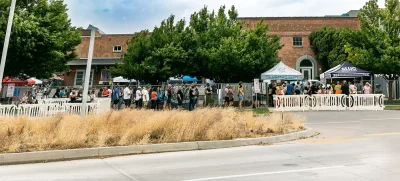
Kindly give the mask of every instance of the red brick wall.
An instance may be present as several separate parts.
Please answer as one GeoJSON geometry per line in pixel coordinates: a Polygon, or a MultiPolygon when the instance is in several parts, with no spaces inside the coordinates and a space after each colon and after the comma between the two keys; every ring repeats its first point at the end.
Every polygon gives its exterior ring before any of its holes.
{"type": "MultiPolygon", "coordinates": [[[[359,29],[361,24],[357,18],[343,17],[275,17],[277,18],[272,17],[268,18],[264,18],[263,23],[268,24],[270,27],[268,34],[272,35],[276,35],[281,37],[281,44],[284,45],[282,49],[278,51],[278,55],[285,64],[295,69],[296,69],[296,63],[297,59],[306,54],[313,56],[316,60],[316,58],[310,46],[309,37],[312,31],[318,30],[325,26],[327,27],[359,29]],[[301,47],[294,47],[292,42],[294,36],[302,36],[303,46],[301,47]]],[[[239,20],[249,25],[249,28],[254,28],[256,24],[260,22],[261,18],[239,18],[239,20]]],[[[321,68],[318,62],[318,69],[321,68]]],[[[319,73],[323,73],[320,70],[319,73]]],[[[320,77],[317,74],[316,77],[320,77]]],[[[246,29],[247,27],[243,28],[246,29]]]]}
{"type": "MultiPolygon", "coordinates": [[[[113,49],[114,45],[122,45],[122,52],[126,52],[127,48],[127,42],[132,39],[133,35],[134,34],[122,34],[120,35],[101,35],[101,37],[96,37],[95,39],[95,43],[93,55],[93,58],[112,58],[121,57],[122,53],[117,52],[113,52],[113,49]]],[[[76,47],[76,51],[78,55],[78,58],[88,58],[88,53],[89,47],[90,37],[82,37],[82,41],[81,44],[76,47]]]]}

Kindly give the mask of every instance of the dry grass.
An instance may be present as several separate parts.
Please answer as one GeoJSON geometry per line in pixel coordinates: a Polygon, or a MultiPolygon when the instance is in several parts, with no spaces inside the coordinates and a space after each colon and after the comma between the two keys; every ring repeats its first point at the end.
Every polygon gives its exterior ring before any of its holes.
{"type": "Polygon", "coordinates": [[[267,118],[255,118],[251,112],[237,112],[231,109],[208,108],[210,109],[199,109],[193,112],[181,111],[176,111],[154,112],[150,110],[125,110],[117,112],[112,111],[99,115],[94,115],[83,117],[76,115],[59,115],[54,117],[31,120],[27,118],[0,118],[0,152],[22,152],[48,150],[109,146],[116,146],[142,144],[163,143],[196,141],[211,140],[225,140],[239,138],[269,136],[302,130],[304,118],[293,116],[295,115],[285,115],[285,120],[281,121],[281,114],[273,114],[267,118]]]}

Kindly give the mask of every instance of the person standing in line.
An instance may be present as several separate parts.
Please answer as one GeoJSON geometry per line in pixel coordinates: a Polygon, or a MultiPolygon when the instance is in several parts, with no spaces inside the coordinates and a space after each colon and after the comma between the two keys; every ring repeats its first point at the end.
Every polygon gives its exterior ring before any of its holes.
{"type": "Polygon", "coordinates": [[[342,92],[341,87],[342,87],[339,81],[337,81],[337,83],[334,87],[335,94],[342,94],[342,92]]]}
{"type": "Polygon", "coordinates": [[[274,107],[275,107],[276,100],[276,96],[277,92],[276,82],[273,82],[272,85],[271,91],[272,89],[271,93],[272,99],[271,97],[272,102],[271,100],[271,106],[274,107]]]}
{"type": "Polygon", "coordinates": [[[281,90],[283,91],[283,95],[287,95],[287,86],[285,82],[282,84],[281,90]]]}
{"type": "Polygon", "coordinates": [[[363,94],[363,86],[361,82],[358,82],[357,87],[357,93],[359,94],[363,94]]]}
{"type": "Polygon", "coordinates": [[[301,93],[301,91],[300,91],[298,86],[296,86],[295,89],[294,93],[296,93],[293,95],[300,95],[301,93]]]}
{"type": "Polygon", "coordinates": [[[350,90],[348,85],[346,81],[343,81],[343,85],[341,86],[342,94],[344,94],[348,96],[350,94],[350,90]]]}
{"type": "Polygon", "coordinates": [[[226,86],[224,90],[225,94],[225,105],[224,103],[225,107],[227,107],[229,106],[229,101],[230,103],[229,98],[229,84],[226,84],[226,86]]]}
{"type": "Polygon", "coordinates": [[[102,91],[102,97],[109,97],[109,93],[110,94],[108,89],[106,88],[108,87],[104,87],[102,91]]]}
{"type": "Polygon", "coordinates": [[[369,83],[370,82],[366,82],[366,83],[363,89],[364,89],[364,94],[371,94],[371,87],[369,83]]]}
{"type": "Polygon", "coordinates": [[[233,105],[234,99],[234,93],[232,87],[233,86],[229,86],[228,94],[229,98],[229,107],[233,105]]]}
{"type": "Polygon", "coordinates": [[[318,87],[317,87],[315,82],[313,82],[311,88],[311,94],[317,94],[318,92],[318,87]]]}
{"type": "Polygon", "coordinates": [[[162,95],[163,103],[163,110],[167,110],[168,102],[168,87],[165,87],[165,91],[164,89],[162,95]]]}
{"type": "Polygon", "coordinates": [[[212,92],[211,87],[209,83],[206,83],[205,96],[206,96],[205,105],[207,108],[211,103],[211,96],[212,92]]]}
{"type": "Polygon", "coordinates": [[[149,93],[146,86],[145,88],[144,86],[144,89],[142,91],[143,107],[145,109],[147,109],[148,104],[149,100],[149,93]]]}
{"type": "Polygon", "coordinates": [[[286,95],[293,95],[293,91],[294,91],[293,85],[290,84],[290,82],[287,82],[286,91],[286,95]]]}
{"type": "Polygon", "coordinates": [[[179,88],[177,94],[178,106],[178,110],[182,110],[183,101],[183,97],[182,86],[179,86],[179,88]]]}
{"type": "Polygon", "coordinates": [[[142,95],[141,92],[141,87],[137,87],[139,88],[136,90],[136,99],[135,97],[136,104],[136,108],[139,109],[141,108],[142,95]]]}
{"type": "Polygon", "coordinates": [[[295,87],[297,87],[297,88],[301,93],[302,91],[302,84],[301,86],[300,81],[297,81],[297,83],[295,87]]]}
{"type": "Polygon", "coordinates": [[[156,109],[157,99],[158,98],[157,89],[155,88],[153,88],[153,91],[151,93],[151,109],[155,110],[156,109]]]}
{"type": "Polygon", "coordinates": [[[167,99],[168,97],[167,102],[167,106],[168,110],[171,110],[172,108],[172,104],[171,106],[172,100],[172,84],[168,84],[167,94],[168,92],[167,97],[168,95],[167,99]]]}
{"type": "Polygon", "coordinates": [[[161,96],[162,92],[161,94],[162,90],[159,88],[161,87],[157,87],[156,91],[157,93],[156,106],[155,104],[156,110],[159,110],[160,109],[159,105],[160,107],[160,103],[162,99],[162,94],[161,96]]]}
{"type": "Polygon", "coordinates": [[[130,108],[131,102],[131,92],[128,85],[126,85],[125,89],[123,91],[123,96],[124,100],[125,108],[130,108]]]}
{"type": "Polygon", "coordinates": [[[95,91],[93,90],[91,91],[90,92],[90,101],[91,103],[95,103],[95,99],[96,95],[95,97],[95,91]]]}
{"type": "Polygon", "coordinates": [[[350,94],[357,94],[357,87],[351,82],[349,82],[350,86],[349,85],[350,94]]]}
{"type": "Polygon", "coordinates": [[[195,105],[195,101],[196,93],[195,87],[196,86],[192,85],[189,91],[189,96],[190,100],[189,105],[189,111],[195,110],[194,109],[195,105]]]}
{"type": "Polygon", "coordinates": [[[238,106],[240,111],[244,110],[242,109],[242,105],[244,98],[244,93],[243,88],[240,82],[239,85],[238,92],[239,92],[238,94],[239,104],[238,106]]]}
{"type": "Polygon", "coordinates": [[[117,108],[118,103],[119,105],[119,96],[120,98],[119,93],[119,88],[118,86],[114,89],[113,96],[113,109],[116,110],[117,108]]]}

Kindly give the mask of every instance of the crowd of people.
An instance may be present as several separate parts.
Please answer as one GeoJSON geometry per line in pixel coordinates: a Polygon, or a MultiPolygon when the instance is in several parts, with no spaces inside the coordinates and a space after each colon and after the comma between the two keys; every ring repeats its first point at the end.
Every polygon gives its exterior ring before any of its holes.
{"type": "MultiPolygon", "coordinates": [[[[372,89],[371,85],[367,81],[364,86],[360,81],[356,85],[352,82],[347,82],[345,79],[343,82],[337,81],[336,85],[324,87],[321,85],[317,86],[315,81],[311,83],[305,86],[299,81],[295,84],[295,83],[290,84],[289,82],[285,82],[278,86],[276,82],[271,84],[269,88],[269,92],[270,100],[273,100],[276,95],[299,95],[330,94],[343,94],[347,95],[354,94],[372,94],[372,89]]],[[[273,107],[273,101],[269,102],[273,107]]]]}

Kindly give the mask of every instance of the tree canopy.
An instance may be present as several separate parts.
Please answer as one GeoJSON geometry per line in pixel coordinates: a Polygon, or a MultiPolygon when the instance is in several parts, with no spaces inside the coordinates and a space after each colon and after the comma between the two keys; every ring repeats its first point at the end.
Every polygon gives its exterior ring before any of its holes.
{"type": "Polygon", "coordinates": [[[123,64],[119,64],[109,70],[112,75],[121,76],[143,80],[147,82],[154,83],[158,81],[164,81],[171,77],[181,75],[187,75],[210,78],[220,82],[228,82],[249,81],[254,78],[259,77],[262,72],[267,70],[272,67],[277,63],[277,51],[281,48],[278,37],[271,37],[266,34],[269,28],[261,20],[254,29],[249,29],[243,32],[243,22],[237,21],[238,13],[234,6],[226,11],[225,6],[221,6],[218,12],[210,11],[205,7],[198,12],[192,14],[188,24],[185,19],[180,20],[175,23],[175,17],[172,15],[167,19],[161,22],[160,27],[155,27],[151,34],[148,30],[144,30],[137,34],[128,44],[128,49],[123,58],[123,64]]]}
{"type": "Polygon", "coordinates": [[[397,8],[399,2],[396,0],[390,0],[386,1],[385,8],[380,9],[377,4],[377,0],[370,0],[360,11],[359,16],[361,27],[360,31],[355,31],[349,40],[346,46],[346,53],[348,53],[348,59],[354,64],[367,70],[371,70],[373,73],[385,75],[387,79],[392,80],[396,78],[400,75],[400,22],[398,19],[400,16],[400,9],[397,8]]]}
{"type": "Polygon", "coordinates": [[[318,61],[320,62],[323,67],[323,71],[329,70],[329,69],[334,67],[342,63],[347,60],[348,55],[345,50],[345,46],[348,42],[348,40],[352,34],[352,30],[348,29],[338,29],[330,27],[330,28],[325,27],[315,31],[311,33],[309,37],[312,49],[316,56],[318,61]]]}
{"type": "MultiPolygon", "coordinates": [[[[13,76],[18,74],[23,73],[40,78],[49,78],[54,72],[63,71],[67,68],[66,63],[76,58],[75,47],[81,42],[80,31],[76,28],[72,26],[67,14],[67,7],[62,0],[25,0],[21,1],[17,1],[10,40],[5,69],[5,75],[13,76]]],[[[0,43],[3,47],[11,0],[0,0],[0,7],[2,15],[0,17],[0,43]]]]}

